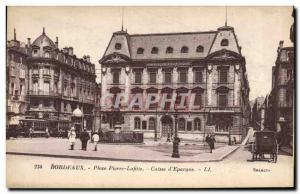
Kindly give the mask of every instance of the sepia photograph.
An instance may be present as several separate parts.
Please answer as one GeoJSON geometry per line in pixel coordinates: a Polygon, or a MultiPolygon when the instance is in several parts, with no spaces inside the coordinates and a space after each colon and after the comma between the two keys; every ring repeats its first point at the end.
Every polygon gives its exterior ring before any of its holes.
{"type": "Polygon", "coordinates": [[[92,188],[97,189],[148,188],[152,189],[203,188],[295,188],[295,84],[295,25],[296,9],[292,6],[223,6],[6,6],[6,74],[2,74],[6,79],[6,187],[11,189],[24,188],[92,188]]]}

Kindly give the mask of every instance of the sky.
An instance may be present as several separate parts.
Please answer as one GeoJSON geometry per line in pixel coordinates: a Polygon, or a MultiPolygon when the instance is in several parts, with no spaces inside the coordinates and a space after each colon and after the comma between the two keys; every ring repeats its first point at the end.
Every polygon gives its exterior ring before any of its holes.
{"type": "MultiPolygon", "coordinates": [[[[77,57],[81,57],[84,55],[90,55],[92,63],[96,64],[96,73],[100,78],[100,65],[98,62],[103,55],[106,48],[111,38],[112,33],[121,29],[122,21],[122,8],[123,10],[123,24],[129,34],[158,33],[204,31],[217,30],[218,27],[224,26],[226,18],[226,8],[222,6],[214,7],[131,7],[81,7],[8,7],[7,16],[7,40],[13,39],[13,29],[16,28],[17,35],[17,39],[22,42],[27,42],[27,38],[31,38],[32,43],[41,33],[44,26],[48,36],[54,41],[57,35],[59,39],[59,48],[61,49],[66,46],[72,46],[77,57]]],[[[280,40],[284,40],[284,46],[291,46],[292,44],[289,38],[290,28],[293,23],[292,12],[292,7],[227,7],[227,25],[234,27],[239,44],[242,48],[242,54],[246,59],[246,65],[250,89],[250,101],[259,96],[264,96],[270,92],[272,79],[271,70],[275,62],[277,55],[277,50],[280,40]]]]}

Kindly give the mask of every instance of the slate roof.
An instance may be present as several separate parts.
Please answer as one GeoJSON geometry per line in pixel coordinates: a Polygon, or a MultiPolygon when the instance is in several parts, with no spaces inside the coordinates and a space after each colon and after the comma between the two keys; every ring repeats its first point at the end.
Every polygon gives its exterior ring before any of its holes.
{"type": "Polygon", "coordinates": [[[142,34],[128,34],[127,31],[120,31],[113,33],[112,37],[104,54],[102,59],[106,58],[105,57],[115,53],[121,54],[128,57],[132,60],[140,61],[147,60],[189,59],[202,59],[206,57],[210,54],[219,50],[225,49],[241,54],[237,40],[234,31],[234,27],[224,26],[217,29],[217,31],[192,32],[170,33],[142,34]],[[221,41],[224,39],[228,39],[229,44],[225,46],[221,45],[221,41]],[[165,52],[168,47],[172,47],[173,51],[172,53],[165,52]],[[183,53],[181,50],[184,46],[188,48],[188,52],[183,53]],[[197,47],[202,46],[204,50],[201,52],[197,52],[197,47]],[[153,53],[151,52],[154,47],[158,48],[158,53],[153,53]],[[138,53],[137,50],[142,47],[143,53],[138,53]],[[121,48],[116,48],[116,44],[122,45],[121,48]]]}
{"type": "Polygon", "coordinates": [[[216,35],[216,32],[194,32],[192,33],[181,33],[159,34],[132,35],[129,36],[130,43],[129,43],[131,51],[131,59],[152,59],[183,58],[202,58],[206,57],[216,35]],[[158,54],[152,54],[151,51],[153,47],[158,47],[158,54]],[[141,47],[145,50],[143,54],[137,54],[137,49],[141,47]],[[196,52],[197,46],[201,46],[204,48],[203,52],[196,52]],[[188,48],[188,53],[181,53],[181,50],[184,46],[188,48]],[[167,47],[173,47],[173,53],[167,53],[166,51],[167,47]]]}

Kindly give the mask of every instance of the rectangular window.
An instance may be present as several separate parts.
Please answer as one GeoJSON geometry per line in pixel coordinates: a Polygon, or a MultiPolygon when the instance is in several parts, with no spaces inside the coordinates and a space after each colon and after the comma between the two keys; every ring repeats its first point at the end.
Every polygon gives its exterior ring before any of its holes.
{"type": "Polygon", "coordinates": [[[187,81],[187,71],[186,70],[183,70],[179,71],[179,82],[182,83],[186,83],[187,81]]]}
{"type": "Polygon", "coordinates": [[[203,82],[202,71],[198,71],[200,70],[196,71],[195,71],[194,75],[195,77],[194,81],[196,82],[194,83],[202,83],[203,82]]]}
{"type": "Polygon", "coordinates": [[[50,82],[46,82],[45,80],[44,85],[44,95],[49,95],[50,93],[50,82]]]}
{"type": "Polygon", "coordinates": [[[43,73],[47,75],[51,74],[50,73],[50,67],[49,66],[45,66],[44,69],[43,73]]]}
{"type": "Polygon", "coordinates": [[[170,71],[166,71],[165,73],[164,71],[164,80],[165,84],[171,84],[172,73],[170,71]]]}
{"type": "Polygon", "coordinates": [[[114,71],[113,74],[113,84],[119,84],[119,71],[114,71]]]}
{"type": "Polygon", "coordinates": [[[187,131],[191,131],[192,129],[192,122],[188,121],[187,124],[187,131]]]}
{"type": "Polygon", "coordinates": [[[227,94],[219,94],[219,106],[222,107],[226,107],[227,105],[227,94]]]}
{"type": "Polygon", "coordinates": [[[222,83],[227,83],[228,79],[228,70],[224,69],[221,69],[219,72],[219,82],[222,83]]]}
{"type": "Polygon", "coordinates": [[[142,129],[145,130],[147,129],[147,121],[142,121],[142,129]]]}
{"type": "Polygon", "coordinates": [[[11,87],[10,94],[13,95],[14,89],[14,83],[11,83],[11,87]]]}
{"type": "Polygon", "coordinates": [[[149,81],[151,84],[156,84],[156,72],[150,72],[149,75],[150,78],[149,81]]]}
{"type": "Polygon", "coordinates": [[[140,71],[136,71],[135,74],[135,84],[141,84],[141,82],[142,72],[140,71]]]}
{"type": "Polygon", "coordinates": [[[197,93],[195,95],[195,100],[194,105],[196,106],[200,106],[201,108],[202,104],[202,99],[201,94],[197,93]]]}

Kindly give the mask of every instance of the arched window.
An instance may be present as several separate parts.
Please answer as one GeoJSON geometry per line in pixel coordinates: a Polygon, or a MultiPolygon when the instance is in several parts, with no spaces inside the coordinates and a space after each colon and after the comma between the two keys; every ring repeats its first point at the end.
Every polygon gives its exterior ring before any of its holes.
{"type": "Polygon", "coordinates": [[[194,121],[194,131],[200,131],[201,129],[201,120],[198,118],[197,117],[194,121]]]}
{"type": "Polygon", "coordinates": [[[181,53],[188,53],[188,47],[184,46],[181,48],[181,53]]]}
{"type": "Polygon", "coordinates": [[[148,129],[151,130],[155,130],[156,126],[156,123],[154,118],[152,116],[149,120],[149,124],[148,129]]]}
{"type": "Polygon", "coordinates": [[[229,43],[228,39],[222,39],[221,44],[221,46],[228,46],[229,44],[229,43]]]}
{"type": "Polygon", "coordinates": [[[141,127],[141,121],[139,117],[135,117],[134,120],[134,129],[140,129],[141,127]]]}
{"type": "Polygon", "coordinates": [[[122,46],[120,43],[116,43],[115,45],[115,49],[118,50],[120,50],[122,46]]]}
{"type": "Polygon", "coordinates": [[[180,118],[178,122],[178,130],[181,131],[185,131],[185,119],[184,118],[180,118]]]}
{"type": "Polygon", "coordinates": [[[204,52],[204,47],[200,45],[199,45],[196,50],[196,52],[204,52]]]}
{"type": "Polygon", "coordinates": [[[143,54],[144,53],[144,49],[140,47],[140,48],[137,49],[137,54],[143,54]]]}
{"type": "Polygon", "coordinates": [[[173,48],[171,47],[167,47],[166,52],[168,54],[173,53],[173,48]]]}
{"type": "Polygon", "coordinates": [[[49,52],[45,52],[44,56],[46,57],[44,58],[50,58],[50,53],[49,52]]]}
{"type": "Polygon", "coordinates": [[[151,54],[157,54],[158,52],[158,48],[157,47],[153,47],[151,51],[151,54]]]}

